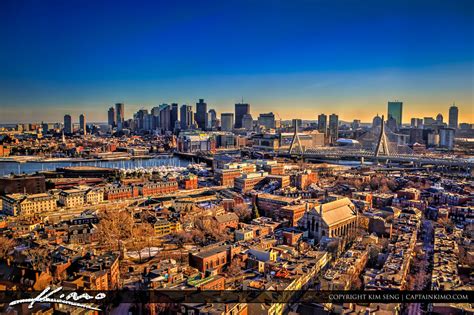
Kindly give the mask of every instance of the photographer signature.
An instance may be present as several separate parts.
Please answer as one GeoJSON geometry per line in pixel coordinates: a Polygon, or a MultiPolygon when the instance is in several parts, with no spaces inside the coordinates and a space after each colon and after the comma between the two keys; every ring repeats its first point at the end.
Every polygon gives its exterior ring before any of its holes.
{"type": "Polygon", "coordinates": [[[88,293],[84,293],[80,295],[76,292],[71,292],[66,296],[64,293],[59,296],[59,298],[55,298],[52,296],[62,290],[62,287],[58,287],[50,292],[51,288],[47,286],[36,298],[24,299],[16,300],[9,303],[10,307],[19,304],[30,303],[28,307],[30,309],[32,309],[35,303],[55,303],[78,307],[91,310],[101,311],[101,309],[82,303],[76,301],[83,299],[88,301],[95,300],[101,300],[106,297],[105,293],[99,293],[94,296],[89,295],[88,293]]]}

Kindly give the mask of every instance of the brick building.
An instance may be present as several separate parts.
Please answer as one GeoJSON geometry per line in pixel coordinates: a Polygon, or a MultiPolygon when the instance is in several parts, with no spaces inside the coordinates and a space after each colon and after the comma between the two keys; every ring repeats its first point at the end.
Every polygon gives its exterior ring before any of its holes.
{"type": "Polygon", "coordinates": [[[261,193],[256,196],[256,201],[255,201],[257,205],[259,210],[262,211],[265,216],[271,217],[275,217],[279,209],[286,206],[294,204],[298,199],[281,196],[265,193],[261,193]]]}
{"type": "Polygon", "coordinates": [[[213,218],[217,222],[217,226],[220,232],[228,228],[232,228],[236,229],[238,226],[239,222],[239,218],[235,213],[231,212],[232,213],[226,213],[222,215],[218,215],[213,218]]]}
{"type": "Polygon", "coordinates": [[[184,179],[183,182],[184,189],[187,190],[197,189],[198,187],[198,177],[192,174],[188,174],[184,179]]]}
{"type": "Polygon", "coordinates": [[[267,176],[268,176],[268,173],[264,172],[257,172],[255,173],[243,174],[239,177],[235,178],[234,183],[234,188],[238,191],[242,193],[246,193],[256,188],[255,187],[265,181],[267,176]]]}
{"type": "Polygon", "coordinates": [[[307,204],[299,204],[295,205],[290,205],[280,208],[278,212],[278,217],[281,219],[288,219],[289,221],[289,226],[294,227],[298,226],[298,222],[304,217],[305,212],[307,209],[307,204]]]}
{"type": "Polygon", "coordinates": [[[139,191],[138,187],[134,186],[108,186],[104,191],[104,199],[107,200],[116,200],[132,198],[140,196],[139,195],[139,191]]]}
{"type": "Polygon", "coordinates": [[[150,196],[164,194],[168,194],[174,192],[178,190],[178,182],[174,179],[168,181],[154,182],[150,183],[140,184],[136,186],[138,188],[139,194],[139,195],[144,196],[150,196]]]}
{"type": "Polygon", "coordinates": [[[16,193],[31,194],[46,193],[45,177],[42,175],[36,175],[32,176],[26,175],[15,175],[13,176],[0,178],[0,194],[11,194],[16,193]]]}
{"type": "Polygon", "coordinates": [[[201,272],[205,272],[207,270],[215,270],[220,273],[225,265],[226,266],[233,258],[236,255],[241,252],[241,246],[236,246],[224,245],[222,246],[215,247],[208,249],[202,249],[197,252],[189,253],[189,265],[197,269],[201,272]]]}

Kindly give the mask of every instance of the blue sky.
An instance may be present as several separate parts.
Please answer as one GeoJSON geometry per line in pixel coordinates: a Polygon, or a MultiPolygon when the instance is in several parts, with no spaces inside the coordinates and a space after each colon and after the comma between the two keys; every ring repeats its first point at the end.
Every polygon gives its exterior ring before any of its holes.
{"type": "Polygon", "coordinates": [[[233,104],[242,98],[252,104],[252,114],[273,110],[283,118],[315,119],[319,112],[336,112],[345,120],[357,118],[367,121],[377,113],[385,113],[387,100],[399,99],[405,102],[404,121],[414,116],[434,116],[439,112],[446,116],[449,105],[455,100],[460,109],[461,120],[474,122],[474,1],[401,1],[338,1],[153,1],[147,2],[74,0],[64,1],[32,0],[5,0],[0,2],[0,32],[2,47],[0,55],[0,122],[41,120],[50,121],[61,120],[65,112],[76,116],[84,112],[90,121],[105,121],[107,107],[118,101],[125,102],[128,116],[141,107],[147,108],[164,102],[195,103],[198,98],[204,98],[219,112],[232,111],[233,104]]]}

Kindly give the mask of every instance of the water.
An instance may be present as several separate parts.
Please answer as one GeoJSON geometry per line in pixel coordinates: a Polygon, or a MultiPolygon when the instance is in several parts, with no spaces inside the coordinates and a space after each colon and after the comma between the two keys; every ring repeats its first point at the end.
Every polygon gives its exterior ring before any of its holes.
{"type": "Polygon", "coordinates": [[[117,161],[105,161],[69,162],[58,162],[46,163],[28,162],[24,163],[8,162],[0,162],[0,176],[4,176],[11,173],[18,174],[24,173],[29,174],[41,171],[55,170],[56,168],[74,166],[91,166],[111,168],[120,168],[127,169],[141,167],[147,168],[148,167],[153,167],[165,165],[178,166],[186,167],[191,162],[177,157],[173,157],[171,158],[163,158],[141,159],[117,161]]]}

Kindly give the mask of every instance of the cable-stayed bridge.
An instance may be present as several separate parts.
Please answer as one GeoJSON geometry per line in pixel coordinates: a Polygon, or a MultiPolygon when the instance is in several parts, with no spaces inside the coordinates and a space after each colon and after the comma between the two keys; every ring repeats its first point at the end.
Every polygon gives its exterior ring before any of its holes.
{"type": "Polygon", "coordinates": [[[443,156],[430,154],[415,154],[411,148],[403,140],[403,135],[399,135],[390,130],[382,119],[381,125],[365,133],[356,139],[353,144],[346,146],[322,147],[306,148],[302,146],[297,131],[296,121],[295,124],[295,131],[292,142],[288,150],[281,150],[277,152],[277,156],[284,157],[298,158],[308,160],[340,160],[344,159],[363,160],[368,160],[378,162],[391,162],[412,163],[416,165],[432,165],[463,168],[470,169],[474,167],[474,159],[469,159],[459,158],[448,155],[443,156]]]}

